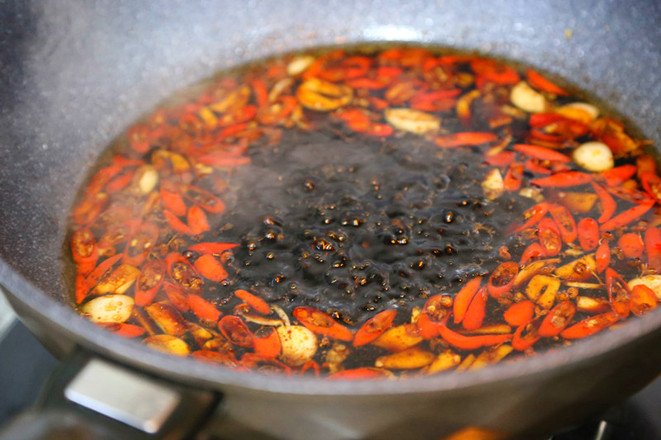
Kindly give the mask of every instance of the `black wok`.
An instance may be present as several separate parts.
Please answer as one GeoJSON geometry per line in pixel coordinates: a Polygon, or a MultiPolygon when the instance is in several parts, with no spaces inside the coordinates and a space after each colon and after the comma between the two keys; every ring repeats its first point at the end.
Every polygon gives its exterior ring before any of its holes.
{"type": "MultiPolygon", "coordinates": [[[[212,399],[191,399],[188,414],[178,412],[155,437],[178,438],[213,407],[214,397],[223,396],[204,429],[225,438],[352,439],[439,439],[470,425],[507,437],[526,438],[573,424],[640,389],[661,371],[661,312],[656,313],[557,352],[515,363],[462,374],[420,378],[399,382],[330,382],[239,373],[184,359],[167,356],[113,336],[82,319],[69,307],[62,275],[66,219],[77,189],[103,148],[128,125],[174,91],[225,67],[274,53],[312,46],[379,40],[419,41],[483,52],[532,64],[554,76],[570,78],[577,87],[587,90],[637,126],[643,136],[661,142],[661,73],[661,8],[657,2],[584,1],[580,2],[536,1],[338,2],[122,2],[88,1],[31,2],[1,1],[0,23],[0,282],[21,319],[54,354],[74,361],[58,375],[62,386],[89,357],[99,357],[187,391],[208,390],[212,399]]],[[[64,404],[53,396],[63,390],[56,385],[42,402],[52,416],[42,423],[76,424],[62,414],[64,404]]],[[[120,439],[140,435],[138,430],[122,428],[120,439]]],[[[102,423],[83,410],[82,418],[102,423]]],[[[16,430],[5,432],[6,438],[16,438],[16,430]]],[[[42,426],[30,423],[12,429],[42,426]]]]}

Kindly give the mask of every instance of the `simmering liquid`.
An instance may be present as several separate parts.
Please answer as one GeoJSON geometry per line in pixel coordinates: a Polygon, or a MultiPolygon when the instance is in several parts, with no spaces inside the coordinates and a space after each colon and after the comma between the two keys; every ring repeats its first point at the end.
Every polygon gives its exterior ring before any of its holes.
{"type": "Polygon", "coordinates": [[[655,159],[643,152],[644,141],[633,138],[622,124],[529,68],[522,70],[482,56],[449,54],[424,48],[398,47],[291,54],[223,73],[129,128],[83,189],[71,217],[71,250],[76,267],[75,304],[82,315],[120,336],[139,339],[152,348],[236,369],[350,379],[399,377],[474,369],[562,347],[601,331],[611,331],[628,318],[654,310],[661,296],[661,233],[657,208],[661,190],[655,159]]]}

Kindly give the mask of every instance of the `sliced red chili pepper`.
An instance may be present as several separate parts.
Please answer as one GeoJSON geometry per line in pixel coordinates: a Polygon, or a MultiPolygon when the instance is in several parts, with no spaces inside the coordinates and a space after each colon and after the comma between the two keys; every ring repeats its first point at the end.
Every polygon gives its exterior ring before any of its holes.
{"type": "Polygon", "coordinates": [[[627,284],[621,276],[616,271],[611,268],[607,268],[605,273],[606,275],[606,286],[609,296],[609,301],[614,312],[622,318],[626,318],[630,314],[631,292],[627,284]]]}
{"type": "Polygon", "coordinates": [[[184,196],[207,211],[213,213],[219,214],[225,212],[225,204],[217,197],[208,191],[189,185],[186,189],[184,196]]]}
{"type": "Polygon", "coordinates": [[[187,222],[189,227],[192,231],[194,235],[201,234],[210,230],[210,228],[207,217],[203,209],[197,205],[193,205],[188,209],[187,216],[187,222]]]}
{"type": "Polygon", "coordinates": [[[456,108],[456,97],[461,90],[459,89],[454,90],[443,90],[432,92],[420,92],[415,94],[410,101],[410,107],[414,109],[429,112],[447,112],[456,108]]]}
{"type": "Polygon", "coordinates": [[[114,254],[116,251],[115,246],[128,240],[131,235],[139,228],[141,221],[140,219],[132,219],[110,226],[99,240],[97,244],[99,252],[102,255],[114,254]]]}
{"type": "Polygon", "coordinates": [[[215,324],[221,316],[221,312],[217,309],[215,305],[198,295],[194,294],[189,294],[187,297],[189,307],[198,318],[201,321],[208,325],[211,323],[215,324]]]}
{"type": "Polygon", "coordinates": [[[221,254],[227,251],[239,246],[238,244],[234,243],[206,242],[202,242],[200,243],[193,244],[188,247],[189,250],[199,253],[210,254],[221,254]]]}
{"type": "Polygon", "coordinates": [[[218,327],[222,334],[232,343],[238,346],[252,348],[255,344],[254,337],[244,322],[239,318],[235,316],[224,316],[218,323],[218,327]]]}
{"type": "Polygon", "coordinates": [[[531,260],[534,259],[542,258],[546,256],[546,251],[544,247],[538,242],[533,242],[525,249],[523,253],[519,265],[523,266],[531,260]]]}
{"type": "Polygon", "coordinates": [[[108,194],[112,194],[118,192],[127,187],[129,183],[131,183],[135,174],[135,170],[127,171],[108,182],[105,189],[108,194]]]}
{"type": "Polygon", "coordinates": [[[385,376],[385,371],[374,368],[368,367],[359,367],[361,368],[349,369],[343,370],[329,375],[326,379],[329,380],[356,380],[373,379],[380,378],[385,376]]]}
{"type": "Polygon", "coordinates": [[[542,76],[533,69],[528,69],[526,72],[526,77],[529,83],[537,90],[557,95],[566,96],[569,94],[565,90],[560,87],[542,76]]]}
{"type": "Polygon", "coordinates": [[[456,97],[460,95],[462,91],[461,89],[447,89],[445,90],[439,90],[431,92],[427,91],[421,91],[417,93],[411,100],[412,102],[415,101],[429,102],[439,100],[456,97]]]}
{"type": "Polygon", "coordinates": [[[320,368],[317,362],[313,360],[312,360],[305,362],[301,368],[300,373],[303,374],[307,373],[310,370],[312,370],[313,374],[316,378],[320,376],[320,368]]]}
{"type": "Polygon", "coordinates": [[[659,303],[659,301],[654,291],[644,284],[639,284],[634,286],[631,292],[631,299],[630,310],[637,316],[643,316],[657,307],[659,303]]]}
{"type": "Polygon", "coordinates": [[[599,185],[592,183],[592,185],[599,199],[601,207],[601,214],[598,220],[599,223],[604,223],[610,219],[617,209],[617,205],[610,193],[603,188],[599,185]]]}
{"type": "Polygon", "coordinates": [[[242,367],[238,367],[239,363],[232,352],[222,352],[207,350],[198,350],[191,353],[192,357],[198,360],[206,362],[210,362],[216,364],[220,364],[232,368],[239,371],[242,367]]]}
{"type": "Polygon", "coordinates": [[[259,297],[245,290],[238,289],[234,291],[234,295],[240,299],[254,310],[261,314],[266,315],[270,314],[272,312],[271,308],[266,301],[259,297]]]}
{"type": "Polygon", "coordinates": [[[535,225],[540,222],[549,210],[551,204],[544,202],[542,202],[530,208],[524,212],[524,217],[528,220],[520,226],[512,225],[506,229],[506,234],[516,233],[522,231],[535,225]]]}
{"type": "Polygon", "coordinates": [[[643,203],[619,214],[600,226],[602,231],[610,231],[626,225],[636,220],[648,211],[653,207],[656,201],[653,200],[643,203]]]}
{"type": "Polygon", "coordinates": [[[579,186],[588,183],[592,180],[591,174],[575,171],[567,171],[563,172],[557,173],[547,177],[538,178],[531,181],[532,184],[543,187],[568,187],[579,186]]]}
{"type": "Polygon", "coordinates": [[[190,308],[187,296],[179,286],[169,282],[164,282],[162,285],[162,290],[164,291],[170,302],[175,308],[184,313],[190,310],[190,308]]]}
{"type": "Polygon", "coordinates": [[[645,250],[643,240],[639,234],[635,233],[625,233],[620,237],[618,241],[618,245],[621,250],[626,258],[631,258],[633,259],[642,257],[645,250]]]}
{"type": "Polygon", "coordinates": [[[260,78],[254,78],[250,83],[253,89],[254,94],[256,103],[260,108],[264,106],[268,103],[268,91],[265,85],[263,80],[260,78]]]}
{"type": "Polygon", "coordinates": [[[253,371],[269,374],[291,375],[292,371],[290,367],[276,359],[263,356],[256,353],[245,353],[241,358],[241,365],[253,371]]]}
{"type": "Polygon", "coordinates": [[[389,86],[391,82],[391,78],[357,78],[356,79],[346,80],[345,84],[350,87],[356,89],[378,90],[389,86]]]}
{"type": "Polygon", "coordinates": [[[163,214],[171,228],[180,233],[188,235],[195,235],[192,229],[178,218],[175,214],[164,208],[163,214]]]}
{"type": "Polygon", "coordinates": [[[87,284],[87,281],[85,276],[77,272],[74,284],[74,295],[76,304],[81,304],[88,294],[90,289],[87,284]]]}
{"type": "Polygon", "coordinates": [[[651,226],[646,230],[644,238],[645,248],[647,255],[648,263],[648,267],[657,273],[661,273],[661,230],[655,226],[651,226]]]}
{"type": "Polygon", "coordinates": [[[127,133],[127,137],[129,145],[138,153],[146,153],[150,148],[150,142],[151,138],[150,133],[150,129],[147,125],[141,124],[137,124],[130,128],[127,133]]]}
{"type": "Polygon", "coordinates": [[[538,333],[540,337],[553,337],[559,335],[571,321],[576,311],[576,306],[572,301],[566,300],[561,302],[551,309],[547,315],[544,318],[539,328],[538,333]]]}
{"type": "Polygon", "coordinates": [[[547,256],[555,256],[559,254],[562,249],[562,242],[563,242],[560,230],[556,224],[551,218],[546,217],[542,219],[538,225],[538,234],[540,243],[544,249],[547,256]]]}
{"type": "Polygon", "coordinates": [[[563,242],[567,244],[574,242],[578,235],[576,223],[573,217],[567,208],[561,205],[553,204],[549,206],[549,211],[559,230],[563,242]]]}
{"type": "Polygon", "coordinates": [[[178,124],[182,131],[189,136],[197,140],[208,139],[210,135],[209,127],[198,117],[197,112],[203,106],[195,104],[197,105],[190,105],[181,116],[178,124]]]}
{"type": "Polygon", "coordinates": [[[177,252],[171,252],[166,256],[165,261],[168,271],[169,277],[184,289],[193,293],[197,293],[203,286],[204,282],[196,269],[187,259],[177,252]]]}
{"type": "Polygon", "coordinates": [[[151,249],[157,242],[159,235],[159,229],[156,224],[149,222],[143,222],[132,235],[128,238],[124,253],[123,262],[129,264],[136,266],[140,266],[146,259],[151,249]]]}
{"type": "Polygon", "coordinates": [[[491,296],[497,299],[510,290],[519,271],[519,265],[516,263],[511,261],[502,263],[492,272],[488,282],[488,291],[491,296]]]}
{"type": "Polygon", "coordinates": [[[237,124],[245,123],[254,119],[257,113],[257,107],[253,105],[246,105],[232,112],[223,114],[222,116],[218,118],[218,123],[217,123],[219,127],[227,127],[232,125],[237,124]]]}
{"type": "Polygon", "coordinates": [[[281,353],[282,349],[280,338],[273,327],[264,327],[254,332],[254,349],[256,354],[269,358],[275,358],[281,353]]]}
{"type": "Polygon", "coordinates": [[[76,230],[72,235],[71,244],[73,259],[76,265],[77,273],[83,275],[89,274],[94,268],[98,259],[99,255],[97,244],[93,234],[89,229],[76,230]]]}
{"type": "Polygon", "coordinates": [[[522,185],[524,172],[524,167],[520,164],[516,163],[511,165],[504,179],[503,183],[505,191],[511,192],[518,191],[522,185]]]}
{"type": "Polygon", "coordinates": [[[644,203],[655,202],[654,198],[647,194],[647,192],[634,189],[630,187],[620,186],[614,187],[607,187],[607,191],[613,195],[628,202],[633,203],[638,205],[644,203]]]}
{"type": "Polygon", "coordinates": [[[349,329],[338,323],[330,316],[320,311],[310,307],[296,307],[293,312],[294,317],[302,323],[307,328],[315,333],[344,341],[351,341],[354,335],[349,329]]]}
{"type": "Polygon", "coordinates": [[[586,251],[591,251],[597,248],[599,244],[600,233],[599,232],[599,226],[596,220],[587,217],[580,220],[578,224],[578,234],[579,242],[582,248],[586,251]]]}
{"type": "Polygon", "coordinates": [[[529,122],[530,126],[534,128],[538,128],[546,126],[556,122],[563,121],[568,118],[558,113],[535,113],[530,115],[529,122]]]}
{"type": "Polygon", "coordinates": [[[292,96],[280,96],[273,102],[265,106],[260,108],[257,114],[257,118],[260,123],[268,125],[273,125],[285,121],[288,116],[291,115],[296,108],[298,102],[296,98],[292,96]]]}
{"type": "Polygon", "coordinates": [[[196,158],[197,161],[202,164],[216,167],[223,168],[239,166],[249,164],[251,161],[250,157],[245,156],[241,156],[233,154],[210,154],[198,156],[196,158]]]}
{"type": "Polygon", "coordinates": [[[156,295],[165,277],[166,267],[165,263],[161,260],[152,260],[144,264],[138,277],[136,283],[134,299],[137,306],[145,306],[151,303],[156,295]]]}
{"type": "Polygon", "coordinates": [[[656,163],[656,159],[652,156],[648,154],[642,154],[636,158],[637,178],[638,176],[639,181],[644,173],[650,173],[653,175],[658,175],[656,163]]]}
{"type": "Polygon", "coordinates": [[[561,144],[566,140],[575,138],[586,135],[589,130],[589,126],[579,121],[574,120],[558,114],[532,114],[529,123],[534,128],[530,131],[530,135],[535,138],[543,140],[554,141],[561,144]]]}
{"type": "Polygon", "coordinates": [[[491,335],[469,336],[465,336],[451,330],[445,326],[441,326],[439,329],[439,335],[449,344],[454,347],[464,350],[474,350],[482,347],[501,344],[512,339],[512,335],[510,334],[491,335]]]}
{"type": "Polygon", "coordinates": [[[479,88],[483,82],[491,82],[500,85],[514,84],[520,81],[520,78],[515,69],[491,59],[475,58],[470,64],[472,70],[478,75],[478,79],[482,79],[477,84],[479,88]]]}
{"type": "Polygon", "coordinates": [[[596,269],[597,273],[603,272],[606,268],[610,266],[611,254],[609,244],[606,240],[599,245],[596,251],[595,256],[596,263],[597,265],[596,269]]]}
{"type": "Polygon", "coordinates": [[[613,118],[608,117],[604,117],[598,119],[591,124],[590,129],[594,137],[608,145],[612,152],[618,156],[634,150],[638,148],[639,144],[625,133],[623,124],[619,121],[613,118]]]}
{"type": "Polygon", "coordinates": [[[112,268],[122,257],[122,254],[118,254],[104,260],[95,267],[89,274],[85,280],[80,282],[76,289],[76,302],[81,303],[89,293],[92,288],[96,286],[99,282],[112,268]]]}
{"type": "Polygon", "coordinates": [[[508,324],[518,327],[523,325],[531,321],[534,315],[535,305],[531,300],[525,300],[513,304],[504,312],[503,317],[508,324]]]}
{"type": "Polygon", "coordinates": [[[195,267],[202,276],[214,282],[221,282],[227,279],[229,275],[221,263],[213,256],[209,254],[204,254],[195,260],[195,267]]]}
{"type": "Polygon", "coordinates": [[[502,167],[507,166],[513,163],[515,158],[515,154],[510,151],[501,151],[497,153],[490,155],[487,153],[485,156],[485,161],[488,165],[502,167]]]}
{"type": "Polygon", "coordinates": [[[145,333],[145,329],[137,325],[130,324],[124,323],[110,322],[106,323],[102,322],[96,324],[103,327],[108,331],[112,332],[116,335],[127,338],[133,338],[141,336],[145,333]]]}
{"type": "Polygon", "coordinates": [[[619,321],[620,317],[614,312],[608,312],[606,313],[590,317],[589,317],[566,329],[560,333],[560,336],[566,339],[578,339],[586,337],[596,333],[619,321]]]}
{"type": "Polygon", "coordinates": [[[477,291],[470,303],[463,319],[462,322],[463,327],[467,330],[475,330],[481,327],[486,314],[486,306],[488,295],[486,285],[477,291]]]}
{"type": "Polygon", "coordinates": [[[170,185],[163,183],[160,189],[161,201],[164,207],[168,210],[172,212],[177,217],[185,215],[187,211],[187,207],[181,195],[173,189],[170,185]]]}
{"type": "MultiPolygon", "coordinates": [[[[482,281],[482,277],[478,276],[467,282],[456,295],[453,302],[453,317],[455,324],[459,324],[463,319],[470,304],[478,290],[482,281]]],[[[436,316],[435,321],[440,321],[444,316],[436,316]]],[[[425,308],[427,308],[426,304],[425,308]]]]}
{"type": "Polygon", "coordinates": [[[537,160],[533,159],[529,159],[524,163],[524,167],[529,171],[534,174],[550,175],[553,171],[539,164],[537,160]]]}
{"type": "Polygon", "coordinates": [[[353,342],[353,346],[358,346],[365,345],[375,340],[389,328],[391,327],[397,313],[397,309],[391,309],[380,312],[365,322],[356,333],[353,342]]]}
{"type": "Polygon", "coordinates": [[[646,192],[654,198],[657,202],[661,202],[661,179],[658,175],[647,172],[641,174],[641,183],[646,192]]]}
{"type": "Polygon", "coordinates": [[[535,145],[525,144],[515,144],[512,148],[516,151],[520,152],[530,157],[541,160],[555,161],[564,162],[568,163],[572,161],[569,157],[561,153],[551,149],[535,145]]]}
{"type": "Polygon", "coordinates": [[[435,142],[438,147],[445,148],[450,148],[464,146],[476,146],[485,144],[496,140],[498,135],[488,132],[462,132],[453,134],[437,137],[435,142]]]}
{"type": "Polygon", "coordinates": [[[99,216],[103,209],[103,201],[93,195],[86,197],[86,198],[75,206],[72,213],[72,218],[73,222],[79,225],[87,225],[96,220],[99,216]]]}
{"type": "Polygon", "coordinates": [[[512,347],[516,350],[523,351],[535,344],[541,337],[539,334],[539,329],[542,323],[543,317],[538,317],[518,327],[514,334],[512,341],[512,347]]]}
{"type": "Polygon", "coordinates": [[[600,176],[603,178],[608,186],[617,186],[628,180],[633,177],[636,173],[637,169],[635,165],[627,164],[617,167],[613,168],[609,170],[601,172],[600,176]]]}
{"type": "MultiPolygon", "coordinates": [[[[428,299],[418,320],[417,327],[419,333],[424,339],[429,339],[438,335],[438,330],[440,326],[444,325],[445,320],[449,314],[450,310],[443,305],[444,295],[440,294],[436,294],[428,299]]],[[[467,303],[465,307],[469,307],[467,303]]]]}

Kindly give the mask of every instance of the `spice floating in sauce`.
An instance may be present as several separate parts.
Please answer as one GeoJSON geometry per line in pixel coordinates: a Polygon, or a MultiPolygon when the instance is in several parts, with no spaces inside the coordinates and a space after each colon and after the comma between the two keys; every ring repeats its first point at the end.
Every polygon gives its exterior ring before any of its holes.
{"type": "Polygon", "coordinates": [[[311,374],[337,379],[386,378],[471,369],[565,345],[657,308],[661,293],[661,233],[657,211],[661,185],[654,160],[619,122],[530,69],[523,73],[494,59],[405,47],[371,51],[335,50],[321,54],[293,54],[224,74],[182,104],[162,108],[129,129],[112,158],[93,175],[72,212],[71,255],[76,266],[75,303],[83,315],[120,336],[139,339],[152,348],[229,367],[284,374],[311,374]]]}

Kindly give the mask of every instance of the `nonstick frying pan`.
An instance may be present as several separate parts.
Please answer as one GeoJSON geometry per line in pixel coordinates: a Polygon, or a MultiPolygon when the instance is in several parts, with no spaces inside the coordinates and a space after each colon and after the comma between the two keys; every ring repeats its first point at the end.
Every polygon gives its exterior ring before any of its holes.
{"type": "MultiPolygon", "coordinates": [[[[82,319],[69,307],[63,278],[66,218],[77,191],[95,160],[115,136],[173,92],[227,66],[294,49],[369,41],[413,41],[481,52],[529,63],[552,76],[566,78],[636,125],[643,137],[661,142],[661,89],[658,85],[661,68],[661,8],[657,2],[460,1],[409,2],[401,1],[129,2],[86,1],[34,2],[16,0],[1,2],[0,63],[0,281],[19,316],[53,353],[67,360],[41,401],[40,414],[30,413],[5,430],[2,438],[47,438],[95,435],[110,438],[180,438],[203,423],[204,433],[222,438],[291,439],[440,439],[457,432],[480,433],[481,439],[530,438],[573,424],[640,389],[661,371],[661,313],[656,313],[557,352],[515,363],[462,374],[412,379],[400,382],[330,382],[234,372],[185,359],[170,357],[110,335],[82,319]],[[149,425],[153,434],[108,421],[61,396],[83,372],[99,373],[88,362],[138,374],[132,385],[143,382],[174,392],[178,399],[160,424],[149,425]]],[[[120,379],[120,396],[132,396],[124,405],[141,404],[120,379]]],[[[92,387],[105,382],[107,377],[91,376],[92,387]]],[[[167,399],[159,395],[147,405],[167,399]]]]}

